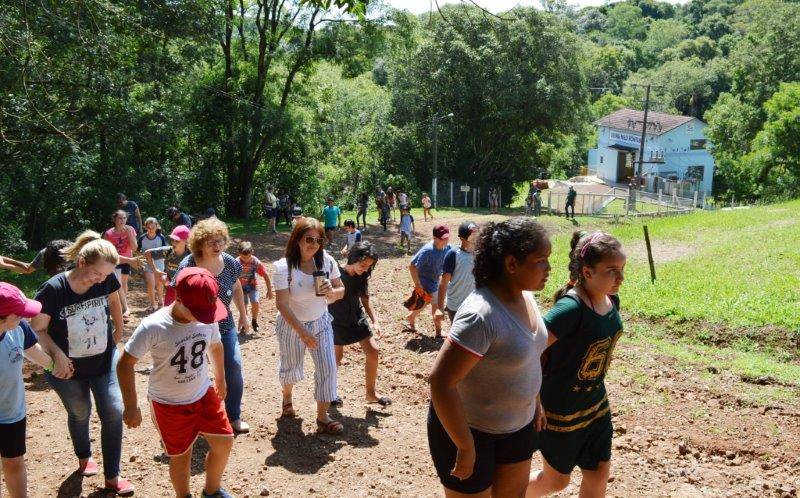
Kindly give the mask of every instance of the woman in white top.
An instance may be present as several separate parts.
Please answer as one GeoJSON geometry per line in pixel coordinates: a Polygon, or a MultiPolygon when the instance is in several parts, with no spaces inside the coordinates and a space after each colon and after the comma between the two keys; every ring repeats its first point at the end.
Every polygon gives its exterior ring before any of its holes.
{"type": "Polygon", "coordinates": [[[337,372],[331,321],[326,305],[341,299],[345,291],[336,262],[323,248],[325,236],[322,224],[314,218],[298,218],[286,247],[285,257],[274,263],[275,273],[273,278],[278,312],[276,327],[279,350],[278,373],[283,392],[282,417],[296,417],[292,404],[293,385],[304,378],[303,366],[305,350],[309,350],[315,365],[315,398],[317,402],[317,424],[319,433],[339,434],[343,432],[343,425],[329,417],[328,408],[337,395],[336,376],[337,372]],[[324,280],[316,288],[314,272],[325,272],[324,280]]]}

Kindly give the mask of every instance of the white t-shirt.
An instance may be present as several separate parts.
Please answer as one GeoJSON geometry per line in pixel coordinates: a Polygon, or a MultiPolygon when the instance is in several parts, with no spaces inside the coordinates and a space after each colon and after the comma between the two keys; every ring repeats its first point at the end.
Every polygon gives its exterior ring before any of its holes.
{"type": "Polygon", "coordinates": [[[139,360],[149,351],[153,360],[153,369],[149,377],[148,393],[150,398],[160,403],[172,405],[183,405],[192,403],[203,397],[210,387],[207,352],[211,343],[221,342],[218,324],[205,324],[197,322],[186,324],[179,323],[171,315],[171,306],[161,309],[142,320],[125,346],[125,351],[139,360]]]}
{"type": "MultiPolygon", "coordinates": [[[[282,258],[274,263],[275,272],[272,278],[275,291],[289,289],[290,293],[289,307],[300,322],[308,322],[316,320],[327,313],[327,302],[325,297],[316,295],[313,276],[303,272],[298,268],[291,268],[291,288],[289,284],[289,271],[286,259],[282,258]]],[[[325,251],[322,271],[327,271],[330,281],[341,277],[336,261],[325,251]]]]}

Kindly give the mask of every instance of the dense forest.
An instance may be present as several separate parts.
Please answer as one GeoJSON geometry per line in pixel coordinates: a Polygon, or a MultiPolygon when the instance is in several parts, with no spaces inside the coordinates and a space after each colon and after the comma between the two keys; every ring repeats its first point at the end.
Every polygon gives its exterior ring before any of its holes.
{"type": "Polygon", "coordinates": [[[267,184],[292,191],[304,204],[314,205],[331,192],[346,206],[360,193],[388,183],[418,194],[432,180],[432,125],[437,121],[439,177],[505,187],[536,177],[567,177],[579,172],[596,140],[593,120],[621,107],[642,108],[642,83],[653,83],[654,109],[696,116],[706,121],[717,164],[715,197],[763,201],[800,195],[800,3],[775,0],[694,0],[680,6],[652,0],[635,0],[578,9],[558,0],[543,0],[541,9],[519,8],[495,15],[470,2],[444,6],[419,16],[362,0],[0,0],[0,249],[11,250],[40,246],[47,238],[73,235],[82,228],[108,226],[118,190],[139,202],[145,215],[159,215],[172,204],[197,213],[210,206],[229,218],[258,215],[267,184]]]}

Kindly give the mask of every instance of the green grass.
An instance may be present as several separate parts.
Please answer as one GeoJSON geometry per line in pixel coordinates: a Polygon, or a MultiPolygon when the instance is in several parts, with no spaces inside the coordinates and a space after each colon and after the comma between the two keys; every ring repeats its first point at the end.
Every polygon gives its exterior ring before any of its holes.
{"type": "Polygon", "coordinates": [[[748,352],[739,350],[734,347],[719,347],[700,344],[690,339],[676,339],[672,337],[658,335],[662,331],[657,327],[638,323],[632,324],[628,323],[625,335],[621,338],[622,343],[630,343],[677,360],[684,365],[698,368],[715,367],[721,372],[732,373],[738,377],[754,378],[767,377],[787,386],[770,386],[776,389],[788,386],[800,389],[800,365],[778,361],[773,356],[757,352],[748,352]]]}
{"type": "MultiPolygon", "coordinates": [[[[703,321],[725,324],[732,327],[757,327],[776,326],[796,335],[800,326],[800,201],[759,207],[746,210],[703,212],[666,218],[630,220],[619,224],[588,218],[578,218],[583,229],[599,228],[618,236],[629,255],[625,281],[620,293],[624,309],[634,314],[654,319],[669,318],[674,320],[703,321]],[[642,227],[647,224],[655,252],[660,251],[667,256],[664,261],[656,263],[657,281],[651,284],[645,253],[642,227]]],[[[543,218],[553,222],[553,274],[543,294],[547,296],[567,280],[568,243],[573,226],[564,219],[543,218]]]]}
{"type": "MultiPolygon", "coordinates": [[[[621,199],[615,199],[605,206],[602,210],[602,214],[609,215],[619,215],[623,216],[626,215],[626,202],[621,199]]],[[[640,213],[648,213],[667,212],[668,209],[653,203],[640,201],[636,201],[636,211],[640,213]]]]}

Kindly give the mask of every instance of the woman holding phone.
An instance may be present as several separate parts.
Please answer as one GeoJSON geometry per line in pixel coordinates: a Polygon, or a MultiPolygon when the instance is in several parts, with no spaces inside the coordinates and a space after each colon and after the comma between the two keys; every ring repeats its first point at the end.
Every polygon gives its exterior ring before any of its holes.
{"type": "Polygon", "coordinates": [[[279,351],[278,373],[283,392],[282,417],[296,417],[292,404],[292,392],[294,385],[304,378],[303,366],[305,350],[309,350],[315,366],[315,398],[317,402],[317,424],[319,433],[338,434],[343,433],[343,425],[329,417],[328,408],[337,395],[336,375],[337,371],[331,320],[327,306],[343,297],[345,291],[336,261],[324,249],[325,235],[322,224],[314,218],[298,218],[287,244],[284,257],[274,263],[275,273],[273,278],[278,312],[276,327],[279,351]]]}

